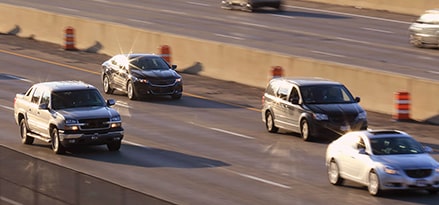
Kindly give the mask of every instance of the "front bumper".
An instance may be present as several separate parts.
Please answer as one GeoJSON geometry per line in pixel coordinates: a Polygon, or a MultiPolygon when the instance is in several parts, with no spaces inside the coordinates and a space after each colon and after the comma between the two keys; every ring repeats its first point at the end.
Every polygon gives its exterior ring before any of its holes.
{"type": "Polygon", "coordinates": [[[177,95],[182,94],[183,90],[183,86],[182,83],[177,83],[170,85],[155,85],[147,83],[137,82],[134,84],[136,92],[139,95],[177,95]]]}
{"type": "Polygon", "coordinates": [[[312,120],[310,124],[310,134],[316,136],[321,135],[324,133],[328,133],[335,135],[341,135],[350,131],[359,130],[365,130],[368,128],[368,124],[367,120],[357,120],[353,122],[342,122],[338,123],[327,121],[312,120]]]}
{"type": "Polygon", "coordinates": [[[432,174],[431,176],[423,178],[411,178],[404,175],[399,175],[381,174],[380,177],[380,186],[382,190],[394,190],[417,189],[424,189],[428,190],[431,189],[435,190],[439,190],[439,174],[432,174]]]}
{"type": "Polygon", "coordinates": [[[64,132],[60,130],[59,135],[60,141],[63,146],[80,145],[101,145],[110,143],[116,141],[120,141],[123,139],[124,133],[123,129],[120,130],[110,131],[103,133],[65,133],[64,132]]]}

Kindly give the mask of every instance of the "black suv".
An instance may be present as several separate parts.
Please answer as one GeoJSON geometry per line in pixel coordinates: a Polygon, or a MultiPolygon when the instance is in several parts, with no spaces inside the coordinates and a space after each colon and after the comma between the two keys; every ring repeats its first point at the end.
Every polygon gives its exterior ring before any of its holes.
{"type": "Polygon", "coordinates": [[[273,133],[277,132],[279,128],[299,133],[305,141],[311,140],[313,136],[321,135],[324,133],[328,134],[328,131],[332,134],[340,135],[352,130],[363,130],[368,128],[367,115],[365,111],[358,103],[361,99],[358,97],[354,98],[346,87],[341,83],[319,78],[275,78],[270,81],[266,89],[263,97],[262,114],[262,119],[265,124],[268,131],[273,133]]]}
{"type": "Polygon", "coordinates": [[[103,84],[104,92],[108,94],[113,94],[114,90],[118,90],[127,93],[129,99],[134,100],[143,96],[169,95],[174,99],[179,99],[182,97],[183,87],[182,77],[174,70],[178,67],[175,65],[169,65],[161,56],[152,54],[119,54],[102,63],[102,68],[101,77],[103,84]]]}

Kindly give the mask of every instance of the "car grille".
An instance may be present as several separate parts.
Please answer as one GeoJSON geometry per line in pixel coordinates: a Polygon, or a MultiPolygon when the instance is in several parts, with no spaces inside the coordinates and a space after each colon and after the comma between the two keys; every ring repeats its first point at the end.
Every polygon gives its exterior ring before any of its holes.
{"type": "Polygon", "coordinates": [[[104,129],[109,128],[109,123],[108,125],[109,119],[110,118],[98,118],[94,119],[89,119],[79,120],[79,123],[83,125],[81,125],[81,130],[99,129],[104,129]]]}
{"type": "Polygon", "coordinates": [[[156,86],[172,85],[174,84],[175,80],[176,79],[171,79],[167,80],[150,80],[151,85],[156,86]]]}
{"type": "Polygon", "coordinates": [[[353,122],[357,116],[356,114],[352,115],[343,115],[345,114],[337,115],[333,114],[329,116],[328,116],[330,121],[331,121],[335,123],[336,123],[353,122]]]}
{"type": "Polygon", "coordinates": [[[164,94],[162,93],[173,93],[174,91],[174,87],[153,87],[152,86],[151,91],[156,94],[160,93],[164,94]]]}
{"type": "Polygon", "coordinates": [[[415,169],[411,170],[404,170],[407,175],[408,176],[412,178],[424,178],[430,176],[432,174],[432,170],[430,169],[415,169]]]}

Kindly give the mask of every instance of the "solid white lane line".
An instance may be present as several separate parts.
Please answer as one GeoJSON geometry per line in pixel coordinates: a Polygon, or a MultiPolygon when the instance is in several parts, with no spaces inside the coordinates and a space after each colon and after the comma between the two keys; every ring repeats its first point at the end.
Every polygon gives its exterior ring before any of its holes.
{"type": "Polygon", "coordinates": [[[244,38],[237,37],[228,35],[226,35],[215,33],[214,35],[221,37],[227,38],[231,38],[237,40],[244,40],[244,38]]]}
{"type": "MultiPolygon", "coordinates": [[[[9,204],[14,205],[22,205],[22,204],[18,202],[8,198],[1,196],[0,197],[0,201],[3,201],[9,204]]],[[[0,204],[2,204],[1,202],[0,204]]]]}
{"type": "Polygon", "coordinates": [[[244,135],[237,133],[236,133],[229,131],[217,128],[209,127],[209,129],[224,133],[240,137],[248,139],[254,139],[254,137],[244,135]]]}
{"type": "Polygon", "coordinates": [[[153,23],[148,21],[135,19],[127,19],[130,21],[139,23],[148,24],[155,24],[153,23]]]}
{"type": "Polygon", "coordinates": [[[364,27],[361,29],[366,30],[373,31],[382,33],[386,33],[390,34],[393,33],[393,32],[385,30],[370,28],[364,27]]]}
{"type": "Polygon", "coordinates": [[[8,106],[0,105],[0,107],[5,108],[5,109],[13,111],[14,109],[13,108],[8,106]]]}
{"type": "Polygon", "coordinates": [[[324,55],[336,57],[344,58],[347,56],[335,54],[326,52],[316,51],[315,50],[311,52],[319,54],[324,55]]]}
{"type": "Polygon", "coordinates": [[[204,6],[207,7],[211,5],[208,4],[196,2],[187,1],[189,2],[186,3],[200,6],[204,6]]]}
{"type": "Polygon", "coordinates": [[[268,184],[283,188],[287,189],[291,189],[291,187],[289,186],[278,183],[271,181],[267,180],[257,177],[241,173],[237,172],[234,172],[237,174],[244,177],[254,180],[268,184]]]}

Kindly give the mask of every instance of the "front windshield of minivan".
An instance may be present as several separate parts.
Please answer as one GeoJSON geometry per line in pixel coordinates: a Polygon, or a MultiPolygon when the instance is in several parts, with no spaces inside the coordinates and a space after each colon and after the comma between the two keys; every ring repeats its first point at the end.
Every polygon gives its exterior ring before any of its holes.
{"type": "Polygon", "coordinates": [[[313,85],[311,86],[301,86],[300,90],[303,101],[306,104],[330,104],[351,103],[355,102],[354,98],[344,85],[313,85]]]}

